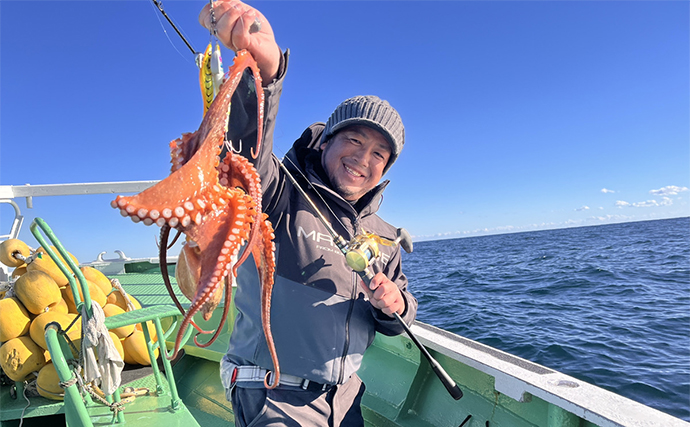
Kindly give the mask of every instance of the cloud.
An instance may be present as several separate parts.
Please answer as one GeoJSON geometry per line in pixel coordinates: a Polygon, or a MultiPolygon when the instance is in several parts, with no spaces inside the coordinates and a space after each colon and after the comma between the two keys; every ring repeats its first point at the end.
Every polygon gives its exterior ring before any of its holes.
{"type": "Polygon", "coordinates": [[[585,205],[579,208],[576,208],[575,211],[582,211],[591,209],[587,206],[585,205]]]}
{"type": "Polygon", "coordinates": [[[612,190],[606,188],[602,188],[601,191],[603,193],[616,193],[614,192],[616,191],[612,190]]]}
{"type": "Polygon", "coordinates": [[[657,196],[665,196],[676,195],[681,192],[688,191],[688,188],[686,187],[671,186],[667,186],[656,190],[650,190],[650,194],[657,196]]]}
{"type": "Polygon", "coordinates": [[[614,221],[618,222],[630,220],[634,218],[635,217],[631,217],[624,215],[615,215],[607,214],[609,215],[601,216],[593,216],[589,218],[590,221],[609,222],[614,221]]]}
{"type": "Polygon", "coordinates": [[[615,206],[620,208],[627,207],[643,208],[650,207],[669,206],[673,204],[673,200],[667,197],[663,197],[661,201],[653,200],[646,200],[648,201],[630,203],[626,201],[616,201],[615,206]]]}

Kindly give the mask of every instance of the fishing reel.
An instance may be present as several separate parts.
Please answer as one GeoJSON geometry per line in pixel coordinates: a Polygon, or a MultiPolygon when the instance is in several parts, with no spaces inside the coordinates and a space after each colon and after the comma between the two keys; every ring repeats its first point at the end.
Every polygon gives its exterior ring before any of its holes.
{"type": "Polygon", "coordinates": [[[368,268],[372,261],[380,256],[380,252],[379,245],[396,247],[399,243],[403,249],[408,253],[412,253],[413,247],[412,238],[406,230],[402,228],[398,228],[396,238],[392,240],[370,233],[366,233],[357,235],[348,243],[347,250],[345,254],[347,263],[354,271],[363,272],[368,268]]]}

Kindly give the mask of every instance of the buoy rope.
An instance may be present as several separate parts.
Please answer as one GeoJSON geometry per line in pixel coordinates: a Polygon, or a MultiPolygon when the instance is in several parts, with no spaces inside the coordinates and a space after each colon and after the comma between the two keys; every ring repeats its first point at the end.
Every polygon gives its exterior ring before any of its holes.
{"type": "Polygon", "coordinates": [[[26,408],[27,410],[31,403],[29,399],[26,394],[27,390],[26,383],[22,393],[27,402],[27,404],[23,409],[21,414],[20,419],[19,427],[22,427],[23,422],[25,414],[26,408]]]}
{"type": "MultiPolygon", "coordinates": [[[[111,279],[111,285],[121,294],[125,301],[127,305],[128,309],[127,311],[133,311],[136,309],[131,300],[129,296],[124,289],[120,283],[118,279],[111,279]]],[[[114,289],[111,293],[115,291],[114,289]]]]}

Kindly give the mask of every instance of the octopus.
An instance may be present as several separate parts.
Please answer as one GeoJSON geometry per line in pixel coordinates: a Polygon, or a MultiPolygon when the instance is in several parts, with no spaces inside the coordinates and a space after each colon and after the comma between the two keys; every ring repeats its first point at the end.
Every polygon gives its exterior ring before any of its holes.
{"type": "Polygon", "coordinates": [[[257,268],[261,285],[261,307],[262,325],[274,368],[265,376],[264,385],[268,388],[274,388],[279,384],[280,370],[270,326],[270,310],[275,268],[275,250],[273,229],[261,207],[262,194],[260,178],[256,170],[249,160],[231,150],[221,159],[222,148],[226,142],[226,127],[232,96],[248,68],[254,77],[258,108],[257,139],[256,150],[251,149],[251,157],[256,158],[261,148],[264,102],[264,98],[258,66],[248,51],[239,51],[218,94],[206,113],[198,130],[192,133],[186,133],[170,143],[172,168],[170,175],[153,186],[133,196],[119,196],[110,204],[133,222],[161,226],[160,257],[162,273],[173,300],[184,316],[177,334],[171,359],[177,356],[188,327],[192,326],[200,333],[211,333],[200,329],[191,318],[200,311],[207,321],[225,292],[223,315],[213,336],[207,343],[201,343],[194,337],[195,344],[202,347],[210,345],[220,334],[231,304],[232,286],[237,274],[237,268],[252,254],[257,268]],[[179,257],[177,269],[178,286],[192,302],[186,312],[177,299],[167,276],[166,246],[170,229],[175,229],[187,237],[179,257]]]}

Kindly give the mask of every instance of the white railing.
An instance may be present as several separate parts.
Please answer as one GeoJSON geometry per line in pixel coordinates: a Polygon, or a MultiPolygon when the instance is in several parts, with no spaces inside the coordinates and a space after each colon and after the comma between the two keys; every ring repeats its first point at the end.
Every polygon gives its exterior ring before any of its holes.
{"type": "Polygon", "coordinates": [[[53,184],[39,185],[33,185],[29,184],[13,186],[11,185],[0,185],[0,203],[10,204],[14,208],[15,216],[9,234],[0,235],[0,241],[17,237],[21,228],[23,221],[20,208],[13,199],[22,198],[26,199],[27,208],[33,208],[33,197],[58,196],[83,195],[125,193],[138,193],[150,187],[158,182],[158,180],[151,180],[147,181],[131,181],[88,183],[53,184]]]}

